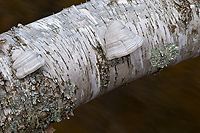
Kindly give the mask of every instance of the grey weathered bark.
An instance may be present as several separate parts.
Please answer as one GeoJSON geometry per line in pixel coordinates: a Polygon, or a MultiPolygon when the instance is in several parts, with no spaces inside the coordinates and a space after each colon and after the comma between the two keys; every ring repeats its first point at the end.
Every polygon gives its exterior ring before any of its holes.
{"type": "MultiPolygon", "coordinates": [[[[98,96],[127,83],[146,75],[155,72],[168,66],[174,65],[188,59],[196,57],[200,55],[200,44],[199,46],[200,34],[199,13],[200,2],[195,0],[140,0],[117,2],[108,0],[98,1],[93,0],[84,4],[67,8],[56,14],[24,26],[20,24],[9,31],[1,34],[0,53],[0,97],[1,101],[0,112],[0,120],[1,132],[6,132],[41,131],[45,128],[52,122],[67,118],[71,115],[74,108],[93,99],[98,96]],[[32,60],[23,59],[25,66],[31,68],[27,77],[25,72],[21,73],[26,77],[20,79],[16,75],[16,71],[13,67],[13,63],[17,57],[10,58],[17,49],[28,51],[32,55],[37,56],[33,53],[39,54],[46,61],[46,65],[36,71],[31,67],[35,65],[32,60]],[[115,53],[115,50],[109,51],[107,48],[123,43],[133,45],[134,42],[130,43],[129,38],[121,37],[126,33],[130,33],[139,39],[140,36],[143,40],[142,45],[135,46],[131,54],[129,50],[127,55],[116,54],[113,58],[108,58],[109,52],[115,53]],[[108,33],[115,33],[117,30],[118,38],[113,37],[116,44],[107,42],[108,38],[113,36],[108,33]],[[122,29],[113,28],[111,22],[123,27],[122,29]]],[[[119,46],[116,50],[123,51],[123,47],[119,46]]]]}

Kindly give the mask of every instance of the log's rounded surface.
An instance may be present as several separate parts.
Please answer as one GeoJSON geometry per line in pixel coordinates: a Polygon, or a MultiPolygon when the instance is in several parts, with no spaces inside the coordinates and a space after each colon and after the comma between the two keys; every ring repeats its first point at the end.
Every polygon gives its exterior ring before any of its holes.
{"type": "MultiPolygon", "coordinates": [[[[93,99],[125,84],[149,74],[157,72],[163,68],[174,65],[188,59],[196,57],[200,55],[200,43],[199,12],[199,4],[191,1],[190,2],[178,0],[164,0],[154,0],[128,1],[128,3],[113,2],[110,0],[91,0],[89,2],[63,9],[62,11],[24,26],[20,24],[8,31],[0,35],[0,97],[1,101],[0,112],[0,132],[45,132],[49,124],[53,122],[59,122],[63,119],[67,119],[74,114],[71,113],[75,108],[93,99]],[[11,54],[13,54],[15,48],[23,50],[11,59],[11,54]],[[23,78],[21,81],[17,78],[23,78]]],[[[145,89],[151,91],[143,95],[151,94],[153,89],[145,89]]],[[[142,103],[142,110],[146,110],[143,105],[142,103]]],[[[139,97],[143,102],[145,98],[139,97]]]]}
{"type": "Polygon", "coordinates": [[[110,60],[124,56],[125,56],[133,52],[143,44],[143,38],[129,30],[126,26],[122,24],[122,22],[116,20],[112,20],[108,25],[108,27],[105,34],[105,42],[104,51],[105,49],[107,59],[110,60]]]}

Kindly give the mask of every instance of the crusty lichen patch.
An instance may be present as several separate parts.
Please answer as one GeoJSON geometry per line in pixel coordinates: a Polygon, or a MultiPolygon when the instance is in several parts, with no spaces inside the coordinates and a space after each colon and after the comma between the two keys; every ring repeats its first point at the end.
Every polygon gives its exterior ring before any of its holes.
{"type": "Polygon", "coordinates": [[[76,87],[69,82],[66,82],[65,88],[62,92],[58,84],[46,77],[42,73],[40,69],[35,72],[29,75],[21,80],[16,80],[13,85],[12,90],[8,91],[5,87],[1,86],[4,84],[7,84],[8,81],[3,80],[0,72],[0,99],[1,101],[0,110],[5,112],[0,114],[0,119],[1,117],[0,124],[1,128],[9,132],[42,132],[50,123],[54,122],[58,122],[65,118],[69,118],[72,114],[72,112],[75,107],[75,98],[74,98],[76,91],[76,87]]]}
{"type": "Polygon", "coordinates": [[[161,49],[152,49],[151,56],[151,57],[150,61],[153,68],[162,69],[168,66],[169,63],[175,59],[176,59],[177,55],[179,55],[179,47],[172,43],[167,43],[163,45],[162,45],[161,49]]]}

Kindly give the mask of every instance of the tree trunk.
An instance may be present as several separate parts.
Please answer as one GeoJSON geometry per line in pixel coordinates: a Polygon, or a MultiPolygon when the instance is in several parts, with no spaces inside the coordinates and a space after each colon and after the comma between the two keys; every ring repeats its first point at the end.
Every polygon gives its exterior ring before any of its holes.
{"type": "Polygon", "coordinates": [[[95,1],[93,0],[84,4],[67,8],[56,14],[24,26],[20,24],[9,31],[0,35],[0,97],[1,101],[0,112],[0,120],[1,132],[21,132],[25,131],[30,132],[43,131],[50,123],[71,117],[73,109],[113,89],[123,85],[150,73],[154,73],[164,68],[181,62],[188,59],[196,57],[200,55],[200,47],[199,43],[200,37],[199,12],[200,2],[193,0],[156,0],[114,1],[105,0],[101,1],[95,1]]]}

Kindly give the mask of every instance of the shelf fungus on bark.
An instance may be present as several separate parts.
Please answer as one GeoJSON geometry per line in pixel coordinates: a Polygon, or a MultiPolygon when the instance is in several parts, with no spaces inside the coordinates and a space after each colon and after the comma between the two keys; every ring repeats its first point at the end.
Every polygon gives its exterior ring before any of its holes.
{"type": "Polygon", "coordinates": [[[108,27],[105,33],[104,40],[105,38],[105,43],[103,47],[103,49],[106,54],[106,56],[108,60],[113,60],[111,59],[122,57],[127,55],[133,52],[138,48],[142,46],[143,42],[143,38],[140,36],[131,31],[124,25],[123,25],[121,21],[113,20],[108,24],[107,28],[108,27]]]}
{"type": "Polygon", "coordinates": [[[29,74],[32,73],[41,67],[45,65],[45,59],[44,59],[36,53],[32,51],[25,51],[17,49],[15,51],[14,49],[12,56],[12,60],[14,61],[13,66],[13,67],[17,72],[16,74],[17,78],[21,79],[25,77],[29,74]]]}
{"type": "Polygon", "coordinates": [[[21,54],[25,51],[18,49],[17,49],[13,51],[12,57],[11,57],[13,61],[17,61],[16,60],[20,55],[21,54]]]}

